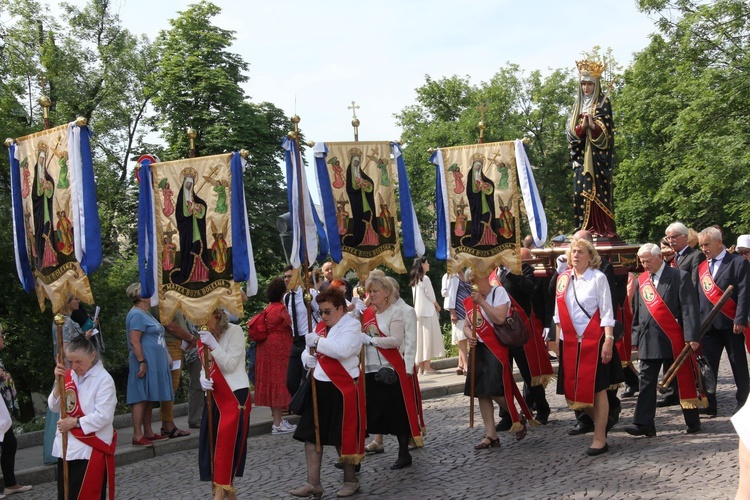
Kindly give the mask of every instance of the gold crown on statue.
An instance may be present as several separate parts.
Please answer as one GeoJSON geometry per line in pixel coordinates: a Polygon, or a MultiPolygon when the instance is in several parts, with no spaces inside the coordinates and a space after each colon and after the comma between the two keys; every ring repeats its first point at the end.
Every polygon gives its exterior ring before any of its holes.
{"type": "Polygon", "coordinates": [[[361,159],[363,155],[361,150],[357,148],[350,148],[348,152],[350,159],[355,156],[361,159]]]}
{"type": "Polygon", "coordinates": [[[595,61],[581,60],[583,61],[576,61],[576,65],[577,65],[580,76],[589,76],[595,78],[600,78],[602,74],[606,68],[606,64],[595,61]]]}
{"type": "Polygon", "coordinates": [[[198,172],[192,167],[188,167],[184,169],[183,169],[181,173],[181,176],[184,182],[184,179],[189,177],[195,180],[198,176],[198,172]]]}

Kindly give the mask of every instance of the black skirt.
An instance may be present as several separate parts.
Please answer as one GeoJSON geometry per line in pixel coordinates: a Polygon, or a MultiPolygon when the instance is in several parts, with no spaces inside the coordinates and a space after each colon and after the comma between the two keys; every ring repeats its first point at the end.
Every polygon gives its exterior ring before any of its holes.
{"type": "MultiPolygon", "coordinates": [[[[610,386],[624,382],[625,379],[620,357],[617,348],[613,345],[611,362],[605,364],[601,362],[601,353],[604,341],[604,336],[600,342],[597,360],[597,368],[595,382],[595,392],[599,392],[606,389],[610,386]]],[[[557,394],[564,395],[564,363],[563,346],[564,342],[559,342],[557,387],[557,394]]]]}
{"type": "Polygon", "coordinates": [[[476,370],[475,383],[475,397],[505,397],[502,375],[503,366],[484,343],[478,342],[473,352],[476,356],[476,365],[472,364],[471,355],[469,358],[469,371],[465,385],[464,395],[470,396],[471,372],[471,367],[475,366],[476,370]]]}
{"type": "Polygon", "coordinates": [[[384,384],[375,380],[375,373],[366,373],[367,428],[367,433],[372,434],[380,434],[403,435],[411,434],[408,418],[401,388],[398,382],[391,385],[384,384]]]}
{"type": "MultiPolygon", "coordinates": [[[[321,445],[341,446],[342,431],[343,397],[341,393],[332,382],[328,382],[316,380],[317,406],[321,445]]],[[[314,408],[312,397],[304,409],[293,436],[297,440],[311,443],[315,443],[314,408]]]]}

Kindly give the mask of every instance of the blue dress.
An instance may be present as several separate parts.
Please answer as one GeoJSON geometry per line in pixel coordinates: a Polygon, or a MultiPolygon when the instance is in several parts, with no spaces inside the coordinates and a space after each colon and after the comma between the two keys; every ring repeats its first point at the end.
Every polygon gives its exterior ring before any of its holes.
{"type": "Polygon", "coordinates": [[[129,361],[129,375],[128,379],[126,404],[130,405],[145,401],[169,401],[173,400],[172,382],[170,370],[170,359],[164,343],[164,327],[150,314],[134,306],[129,312],[126,319],[126,329],[128,337],[129,361]],[[141,366],[133,352],[129,334],[134,330],[142,332],[141,343],[144,358],[147,362],[147,374],[142,378],[136,377],[141,366]]]}

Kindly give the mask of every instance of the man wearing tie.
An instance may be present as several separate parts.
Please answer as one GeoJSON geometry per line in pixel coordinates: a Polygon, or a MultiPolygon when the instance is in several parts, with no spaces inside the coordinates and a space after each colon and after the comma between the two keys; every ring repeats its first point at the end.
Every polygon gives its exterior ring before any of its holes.
{"type": "Polygon", "coordinates": [[[670,245],[675,252],[675,256],[671,262],[671,266],[687,272],[696,287],[698,282],[698,265],[706,259],[705,255],[688,245],[688,229],[682,222],[674,222],[667,227],[665,231],[665,235],[670,245]]]}
{"type": "MultiPolygon", "coordinates": [[[[732,295],[716,317],[702,339],[703,352],[715,376],[718,372],[722,351],[726,349],[736,386],[736,404],[735,412],[745,404],[750,390],[750,380],[744,342],[744,329],[748,322],[748,279],[750,275],[748,262],[740,256],[728,253],[724,247],[721,233],[716,227],[709,227],[699,232],[699,244],[708,261],[699,264],[699,297],[701,320],[705,319],[729,285],[735,286],[732,295]]],[[[709,417],[717,416],[717,403],[715,394],[708,394],[709,405],[706,412],[709,417]]]]}
{"type": "MultiPolygon", "coordinates": [[[[695,289],[687,272],[669,266],[663,260],[660,247],[649,242],[639,248],[638,257],[644,269],[638,280],[632,330],[633,345],[637,345],[640,359],[639,392],[635,410],[633,424],[624,429],[631,435],[655,436],[656,393],[659,371],[663,364],[667,370],[688,341],[694,351],[700,347],[699,318],[698,302],[695,289]]],[[[679,369],[676,379],[678,383],[677,391],[688,433],[698,433],[701,427],[698,409],[705,406],[705,396],[698,394],[694,369],[696,365],[694,354],[679,369]]]]}

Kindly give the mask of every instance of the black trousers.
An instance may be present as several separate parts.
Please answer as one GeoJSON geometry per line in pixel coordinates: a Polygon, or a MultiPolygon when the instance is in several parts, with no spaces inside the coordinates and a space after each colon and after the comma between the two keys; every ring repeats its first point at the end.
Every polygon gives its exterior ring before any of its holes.
{"type": "MultiPolygon", "coordinates": [[[[718,373],[722,351],[726,349],[736,387],[736,399],[738,408],[744,405],[750,392],[750,377],[748,369],[744,335],[740,334],[734,334],[731,328],[719,330],[712,327],[706,333],[701,341],[703,354],[707,360],[715,376],[718,377],[718,373]]],[[[716,394],[708,394],[709,409],[713,410],[717,408],[716,394]]]]}
{"type": "Polygon", "coordinates": [[[306,346],[304,337],[296,337],[291,349],[288,366],[286,384],[288,391],[291,396],[295,394],[306,374],[304,367],[301,360],[301,353],[305,350],[306,346]]]}
{"type": "MultiPolygon", "coordinates": [[[[662,365],[668,370],[673,363],[673,359],[669,358],[663,359],[640,359],[639,391],[633,420],[634,424],[643,426],[654,427],[654,421],[656,412],[657,390],[657,386],[659,379],[662,365]]],[[[700,417],[697,409],[683,409],[683,415],[686,425],[693,426],[700,423],[700,417]]],[[[679,396],[675,388],[675,397],[679,399],[679,396]]]]}
{"type": "MultiPolygon", "coordinates": [[[[4,487],[6,488],[14,486],[17,484],[14,471],[15,458],[17,449],[17,442],[12,427],[4,434],[3,441],[0,445],[2,452],[0,456],[0,469],[2,470],[4,487]]],[[[1,400],[0,404],[5,404],[1,400]]]]}

